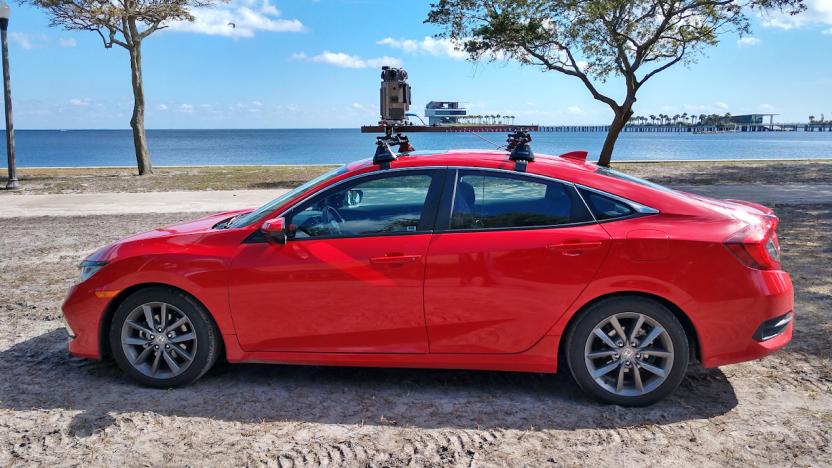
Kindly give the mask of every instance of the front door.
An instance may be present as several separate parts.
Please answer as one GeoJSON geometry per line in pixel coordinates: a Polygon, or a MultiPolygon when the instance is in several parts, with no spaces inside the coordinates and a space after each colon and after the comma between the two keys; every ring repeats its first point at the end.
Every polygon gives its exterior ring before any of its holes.
{"type": "Polygon", "coordinates": [[[427,253],[445,170],[398,170],[363,176],[328,189],[285,213],[290,238],[284,245],[262,242],[242,243],[230,271],[230,300],[235,326],[241,346],[248,351],[345,352],[360,353],[426,353],[428,348],[423,305],[423,282],[427,253]]]}
{"type": "Polygon", "coordinates": [[[594,220],[572,185],[527,175],[497,171],[459,170],[457,178],[450,218],[442,232],[436,234],[430,246],[425,285],[425,307],[431,353],[517,353],[527,350],[539,341],[593,278],[609,248],[610,237],[594,220]]]}

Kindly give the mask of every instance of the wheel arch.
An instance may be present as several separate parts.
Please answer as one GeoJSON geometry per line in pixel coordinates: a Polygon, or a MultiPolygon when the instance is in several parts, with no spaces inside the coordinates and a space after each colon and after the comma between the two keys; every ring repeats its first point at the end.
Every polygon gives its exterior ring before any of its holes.
{"type": "Polygon", "coordinates": [[[701,361],[700,356],[700,347],[698,334],[692,321],[682,308],[673,302],[665,298],[658,295],[641,291],[619,291],[596,297],[587,302],[576,311],[569,319],[564,327],[558,347],[558,354],[559,360],[565,356],[565,349],[566,337],[582,314],[592,306],[602,301],[618,298],[631,297],[638,297],[653,300],[668,308],[680,322],[690,343],[690,358],[694,360],[701,361]]]}
{"type": "MultiPolygon", "coordinates": [[[[110,301],[105,310],[100,322],[99,333],[99,352],[102,359],[110,355],[109,331],[115,312],[124,301],[133,294],[144,289],[157,287],[169,289],[186,295],[201,306],[208,314],[220,340],[219,341],[221,346],[225,347],[223,336],[211,311],[204,302],[188,291],[176,286],[165,283],[153,282],[147,283],[138,283],[122,290],[110,301]]],[[[221,351],[221,357],[225,351],[221,351]]]]}

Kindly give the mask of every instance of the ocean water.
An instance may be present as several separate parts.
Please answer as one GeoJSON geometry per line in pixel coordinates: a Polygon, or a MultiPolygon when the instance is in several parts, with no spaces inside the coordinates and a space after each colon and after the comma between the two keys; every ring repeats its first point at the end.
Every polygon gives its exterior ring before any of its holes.
{"type": "MultiPolygon", "coordinates": [[[[148,130],[148,137],[153,165],[230,165],[342,163],[373,156],[375,135],[361,133],[358,129],[278,129],[274,130],[148,130]]],[[[707,134],[698,135],[683,133],[623,133],[615,146],[614,160],[785,159],[816,158],[832,158],[832,132],[764,132],[758,133],[707,134]]],[[[132,144],[132,133],[128,130],[16,130],[17,159],[19,167],[56,166],[133,166],[135,162],[132,144]]],[[[605,136],[603,132],[576,133],[533,133],[532,147],[537,153],[558,154],[575,150],[589,150],[590,159],[597,157],[605,136]]],[[[412,133],[409,138],[417,150],[494,147],[476,135],[468,133],[412,133]]],[[[502,133],[483,133],[478,135],[497,144],[504,144],[506,135],[502,133]]],[[[0,166],[5,167],[5,149],[1,143],[0,166]]],[[[0,132],[1,141],[5,141],[4,132],[0,132]]]]}

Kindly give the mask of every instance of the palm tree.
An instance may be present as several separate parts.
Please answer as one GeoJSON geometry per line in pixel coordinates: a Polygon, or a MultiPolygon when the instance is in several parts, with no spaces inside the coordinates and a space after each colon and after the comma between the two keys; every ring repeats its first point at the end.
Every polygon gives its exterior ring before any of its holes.
{"type": "Polygon", "coordinates": [[[655,115],[651,115],[649,116],[651,123],[651,125],[654,125],[655,123],[656,117],[655,115]]]}
{"type": "Polygon", "coordinates": [[[809,118],[809,123],[812,124],[814,123],[815,117],[814,115],[810,115],[809,118]]]}
{"type": "Polygon", "coordinates": [[[687,124],[688,115],[686,112],[682,114],[681,117],[683,121],[683,123],[687,124]]]}

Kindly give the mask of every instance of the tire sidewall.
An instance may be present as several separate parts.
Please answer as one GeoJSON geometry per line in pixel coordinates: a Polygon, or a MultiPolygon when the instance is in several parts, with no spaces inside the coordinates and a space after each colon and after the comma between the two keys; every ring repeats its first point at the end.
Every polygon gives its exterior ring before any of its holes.
{"type": "Polygon", "coordinates": [[[140,290],[132,294],[121,303],[115,311],[109,332],[109,341],[112,354],[119,367],[134,380],[143,385],[156,388],[171,388],[186,385],[196,380],[209,370],[216,360],[218,353],[218,334],[212,320],[202,305],[188,295],[177,290],[161,287],[153,287],[140,290]],[[129,313],[138,307],[149,302],[164,302],[176,307],[191,320],[197,340],[197,349],[192,363],[183,373],[169,379],[159,379],[147,376],[135,369],[126,356],[121,343],[121,333],[122,327],[129,313]]]}
{"type": "Polygon", "coordinates": [[[657,402],[669,395],[678,387],[685,375],[688,365],[690,348],[686,333],[678,319],[667,307],[651,299],[636,297],[619,297],[600,301],[583,312],[568,334],[566,345],[567,360],[571,373],[580,387],[593,397],[602,401],[623,406],[646,406],[657,402]],[[673,345],[674,353],[673,364],[669,376],[654,390],[644,395],[636,396],[624,396],[613,394],[596,383],[586,366],[584,353],[586,340],[598,323],[611,316],[622,312],[637,312],[650,317],[658,322],[667,332],[673,345]]]}

